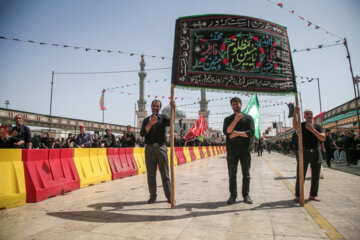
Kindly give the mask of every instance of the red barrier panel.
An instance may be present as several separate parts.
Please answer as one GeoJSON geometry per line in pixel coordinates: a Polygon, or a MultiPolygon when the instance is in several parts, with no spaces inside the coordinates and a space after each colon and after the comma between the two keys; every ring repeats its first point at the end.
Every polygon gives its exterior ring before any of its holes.
{"type": "Polygon", "coordinates": [[[206,149],[208,157],[211,157],[213,155],[209,148],[211,147],[207,146],[206,145],[206,149]]]}
{"type": "Polygon", "coordinates": [[[26,188],[27,202],[37,202],[42,201],[50,197],[56,196],[74,190],[79,189],[80,185],[79,177],[73,159],[73,149],[36,149],[32,150],[22,150],[22,159],[24,163],[24,167],[26,188]]]}
{"type": "Polygon", "coordinates": [[[222,152],[221,147],[219,146],[215,147],[217,148],[219,154],[223,153],[222,152]]]}
{"type": "Polygon", "coordinates": [[[184,164],[186,163],[186,159],[184,154],[183,152],[183,148],[177,147],[175,147],[175,153],[178,161],[178,165],[184,164]]]}
{"type": "Polygon", "coordinates": [[[195,161],[196,159],[196,155],[195,155],[193,147],[189,147],[189,152],[191,157],[191,161],[195,161]]]}
{"type": "MultiPolygon", "coordinates": [[[[114,180],[130,176],[134,175],[135,174],[131,174],[131,169],[128,165],[128,161],[127,163],[126,158],[122,161],[122,159],[120,157],[120,148],[107,148],[107,154],[110,167],[112,174],[112,180],[114,180]]],[[[125,153],[123,153],[124,155],[125,156],[125,153]]]]}
{"type": "MultiPolygon", "coordinates": [[[[127,163],[130,169],[130,176],[139,174],[138,173],[138,170],[136,166],[135,159],[133,153],[133,148],[124,148],[120,149],[120,151],[123,150],[125,154],[127,163]]],[[[121,152],[120,153],[121,155],[121,152]]]]}
{"type": "Polygon", "coordinates": [[[215,155],[216,157],[217,153],[214,146],[211,146],[211,149],[214,157],[215,155]]]}
{"type": "Polygon", "coordinates": [[[199,151],[201,159],[205,158],[205,155],[203,151],[203,147],[199,146],[199,151]]]}

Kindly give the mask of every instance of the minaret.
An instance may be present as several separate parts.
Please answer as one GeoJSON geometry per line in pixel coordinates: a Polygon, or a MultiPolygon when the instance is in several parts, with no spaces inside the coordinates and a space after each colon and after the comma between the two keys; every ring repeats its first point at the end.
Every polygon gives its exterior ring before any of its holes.
{"type": "MultiPolygon", "coordinates": [[[[201,89],[201,99],[199,103],[200,103],[200,106],[199,117],[202,113],[206,121],[208,127],[209,129],[209,123],[208,118],[210,113],[211,112],[207,110],[208,108],[208,102],[210,102],[206,100],[206,89],[201,89]]],[[[208,138],[209,136],[209,130],[206,131],[208,138]]]]}
{"type": "Polygon", "coordinates": [[[145,71],[145,67],[146,63],[145,62],[143,54],[141,57],[140,67],[142,68],[138,74],[140,79],[139,92],[139,100],[137,101],[138,105],[138,111],[136,112],[137,118],[137,128],[141,128],[142,123],[144,119],[147,115],[146,106],[146,102],[144,97],[145,95],[145,78],[147,74],[145,71]]]}

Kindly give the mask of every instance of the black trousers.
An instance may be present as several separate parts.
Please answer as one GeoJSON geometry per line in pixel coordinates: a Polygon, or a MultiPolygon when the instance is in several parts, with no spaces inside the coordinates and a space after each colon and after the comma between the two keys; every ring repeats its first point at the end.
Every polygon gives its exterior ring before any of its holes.
{"type": "MultiPolygon", "coordinates": [[[[319,161],[319,151],[311,152],[304,149],[303,154],[304,161],[303,162],[304,178],[305,180],[307,170],[310,163],[311,171],[311,181],[310,196],[315,197],[316,197],[318,193],[321,165],[321,161],[319,161]]],[[[296,156],[297,160],[297,170],[295,195],[299,198],[299,169],[298,152],[296,156]]]]}
{"type": "Polygon", "coordinates": [[[246,151],[248,152],[239,152],[235,153],[229,152],[227,154],[227,163],[228,167],[229,183],[229,189],[231,196],[232,196],[236,198],[237,196],[237,178],[236,180],[237,175],[238,163],[240,159],[240,161],[242,173],[242,196],[244,197],[249,195],[250,178],[250,174],[251,158],[250,152],[246,151]]]}
{"type": "Polygon", "coordinates": [[[166,198],[170,198],[170,184],[169,169],[167,152],[167,148],[165,144],[161,146],[145,145],[145,162],[147,170],[148,189],[151,197],[157,197],[157,190],[156,177],[157,167],[158,165],[161,176],[163,188],[166,198]]]}
{"type": "Polygon", "coordinates": [[[327,149],[326,152],[326,162],[328,167],[331,167],[331,163],[332,155],[333,155],[331,149],[327,149]]]}

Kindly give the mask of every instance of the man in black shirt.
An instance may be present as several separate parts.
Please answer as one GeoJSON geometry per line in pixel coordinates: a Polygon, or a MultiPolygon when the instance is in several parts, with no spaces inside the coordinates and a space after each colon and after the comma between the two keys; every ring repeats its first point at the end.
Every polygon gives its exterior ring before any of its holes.
{"type": "Polygon", "coordinates": [[[241,112],[242,103],[240,98],[234,96],[230,101],[234,114],[231,115],[225,118],[223,128],[223,132],[226,136],[227,160],[229,179],[230,198],[227,200],[227,204],[233,204],[236,202],[237,194],[237,185],[236,178],[239,159],[240,161],[243,177],[242,180],[242,194],[245,203],[252,204],[252,200],[249,195],[251,156],[249,150],[250,139],[254,136],[255,129],[254,125],[254,121],[252,117],[241,112]]]}
{"type": "MultiPolygon", "coordinates": [[[[148,202],[150,204],[155,202],[157,197],[156,188],[156,177],[157,165],[159,166],[159,170],[161,175],[164,192],[167,199],[168,203],[171,203],[170,194],[170,182],[168,161],[166,141],[166,126],[170,126],[170,119],[167,115],[159,114],[161,107],[161,102],[158,100],[153,100],[151,105],[152,115],[145,118],[142,124],[140,135],[145,138],[145,160],[147,171],[148,186],[150,195],[148,202]]],[[[173,100],[170,105],[175,106],[175,102],[173,100]]]]}
{"type": "Polygon", "coordinates": [[[70,134],[69,132],[68,137],[65,141],[65,143],[63,147],[64,148],[72,148],[72,142],[74,142],[73,134],[71,132],[70,134]]]}
{"type": "Polygon", "coordinates": [[[22,145],[24,144],[24,140],[22,140],[16,137],[10,136],[9,137],[9,133],[11,128],[12,127],[5,124],[2,124],[0,128],[0,148],[18,148],[22,145]]]}
{"type": "Polygon", "coordinates": [[[32,148],[35,149],[39,149],[40,147],[40,135],[34,134],[34,136],[33,136],[31,141],[32,143],[32,148]]]}
{"type": "Polygon", "coordinates": [[[116,147],[116,139],[114,134],[112,134],[110,129],[106,129],[106,131],[105,129],[106,135],[103,137],[102,142],[105,143],[105,147],[108,148],[113,147],[111,148],[116,147]]]}
{"type": "Polygon", "coordinates": [[[18,138],[25,141],[24,142],[22,145],[19,146],[22,148],[30,149],[32,148],[31,139],[31,132],[28,126],[23,125],[23,117],[21,114],[17,114],[14,119],[16,124],[13,128],[10,134],[10,135],[18,138]]]}
{"type": "Polygon", "coordinates": [[[94,148],[100,148],[101,146],[101,141],[102,141],[99,137],[97,133],[94,133],[93,138],[92,144],[91,147],[94,148]]]}
{"type": "Polygon", "coordinates": [[[50,137],[50,133],[45,131],[44,136],[41,140],[41,147],[44,149],[50,149],[54,148],[54,143],[55,145],[54,139],[50,137]]]}
{"type": "Polygon", "coordinates": [[[350,148],[356,148],[354,132],[351,130],[352,131],[348,131],[347,137],[346,137],[343,145],[346,156],[347,164],[347,166],[350,166],[350,164],[354,164],[357,165],[357,162],[356,157],[354,153],[356,153],[350,148]]]}
{"type": "MultiPolygon", "coordinates": [[[[303,142],[303,161],[304,179],[305,179],[308,166],[310,163],[311,169],[311,187],[309,200],[321,201],[317,197],[318,190],[319,186],[319,181],[321,166],[321,159],[319,147],[319,141],[324,142],[326,137],[322,130],[321,126],[313,123],[313,111],[306,109],[304,113],[305,122],[301,122],[303,142]]],[[[296,197],[295,197],[294,201],[299,202],[299,164],[297,164],[296,192],[295,193],[296,197]]],[[[295,129],[298,129],[299,124],[297,120],[297,117],[299,113],[299,107],[295,107],[295,114],[293,120],[293,125],[295,129]]]]}
{"type": "Polygon", "coordinates": [[[331,146],[332,144],[337,150],[338,148],[333,139],[330,133],[331,131],[330,129],[326,129],[325,134],[326,135],[326,139],[324,143],[321,144],[325,147],[323,148],[325,151],[326,157],[326,161],[329,168],[331,168],[331,161],[333,154],[333,152],[331,146]]]}
{"type": "Polygon", "coordinates": [[[130,148],[131,148],[135,147],[136,141],[135,135],[131,132],[132,129],[130,125],[128,127],[127,125],[127,130],[128,131],[124,132],[124,137],[123,135],[124,141],[123,139],[125,147],[130,148]]]}

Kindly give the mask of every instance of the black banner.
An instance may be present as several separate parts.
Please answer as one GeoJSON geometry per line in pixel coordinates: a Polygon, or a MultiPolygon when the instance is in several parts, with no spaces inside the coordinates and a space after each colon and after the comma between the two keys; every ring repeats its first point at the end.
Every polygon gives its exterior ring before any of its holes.
{"type": "Polygon", "coordinates": [[[271,22],[249,17],[228,15],[204,15],[179,18],[176,22],[174,51],[173,62],[172,83],[186,87],[212,88],[242,91],[273,93],[296,93],[295,78],[286,28],[271,22]]]}

